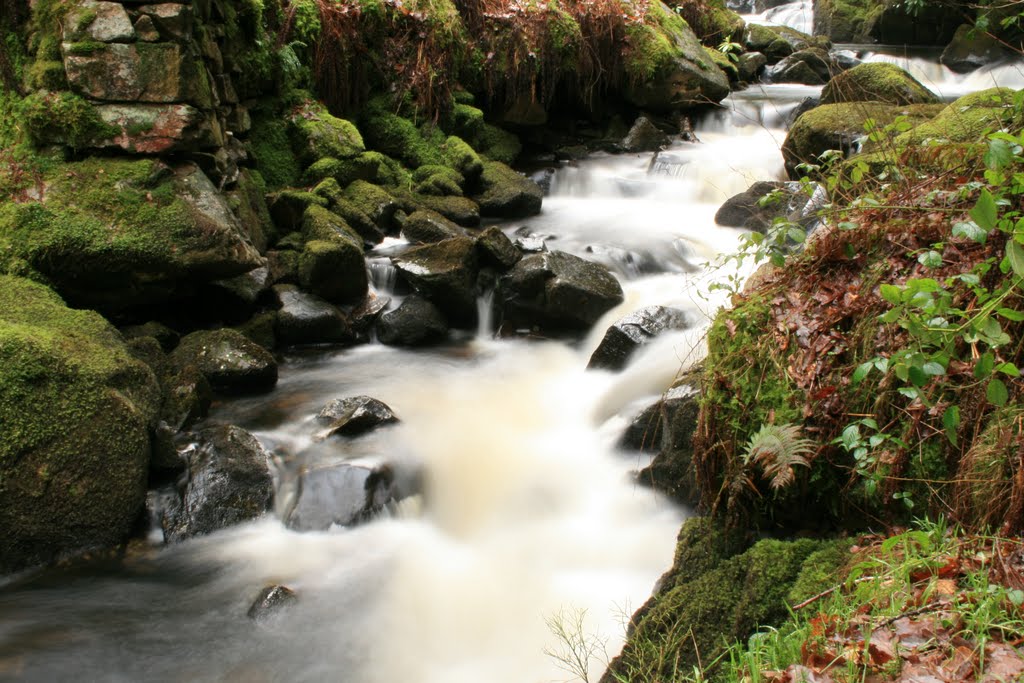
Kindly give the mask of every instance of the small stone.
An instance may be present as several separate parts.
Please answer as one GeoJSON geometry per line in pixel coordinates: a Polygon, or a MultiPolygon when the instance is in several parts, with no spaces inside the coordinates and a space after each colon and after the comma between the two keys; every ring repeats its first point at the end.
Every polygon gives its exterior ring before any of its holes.
{"type": "Polygon", "coordinates": [[[159,42],[161,37],[151,18],[146,15],[141,15],[135,23],[135,30],[139,40],[145,42],[159,42]]]}
{"type": "Polygon", "coordinates": [[[654,125],[647,117],[639,116],[636,120],[628,133],[622,142],[622,148],[627,152],[650,152],[657,151],[669,143],[669,137],[654,125]]]}
{"type": "Polygon", "coordinates": [[[271,585],[263,588],[246,613],[251,620],[260,621],[296,602],[298,598],[294,591],[284,585],[271,585]]]}
{"type": "Polygon", "coordinates": [[[377,399],[367,396],[355,396],[333,400],[324,407],[317,416],[317,421],[328,426],[321,436],[325,437],[338,435],[345,436],[357,436],[387,424],[398,422],[397,418],[389,406],[377,399]]]}

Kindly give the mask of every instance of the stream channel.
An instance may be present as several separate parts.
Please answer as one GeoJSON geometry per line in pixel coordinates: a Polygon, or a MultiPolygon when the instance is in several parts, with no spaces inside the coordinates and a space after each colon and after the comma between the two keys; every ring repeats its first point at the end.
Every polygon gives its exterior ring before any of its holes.
{"type": "MultiPolygon", "coordinates": [[[[278,460],[278,508],[289,494],[289,472],[342,460],[389,464],[399,477],[420,475],[422,494],[405,500],[388,513],[356,527],[301,533],[287,529],[275,515],[178,544],[130,554],[127,559],[8,578],[0,587],[0,681],[196,681],[396,683],[538,683],[572,678],[549,653],[561,648],[548,623],[560,617],[568,626],[581,616],[583,633],[598,646],[591,669],[594,680],[621,645],[626,619],[647,599],[657,579],[671,564],[675,535],[687,512],[635,481],[632,474],[646,463],[615,444],[630,419],[664,392],[678,372],[702,356],[702,332],[726,296],[708,285],[742,273],[713,263],[737,248],[740,231],[716,226],[712,216],[724,200],[758,180],[784,178],[780,152],[788,113],[820,87],[767,84],[736,93],[694,125],[700,143],[677,142],[652,164],[652,154],[597,156],[557,169],[539,217],[502,225],[511,237],[543,237],[548,247],[606,263],[621,281],[627,298],[579,344],[495,338],[485,315],[478,333],[431,350],[403,350],[374,343],[350,349],[295,352],[283,358],[280,381],[272,394],[217,404],[209,420],[236,424],[253,432],[278,460]],[[689,330],[659,336],[617,373],[585,369],[607,326],[631,311],[657,304],[681,308],[693,322],[689,330]],[[313,417],[329,399],[362,394],[376,397],[393,408],[401,423],[333,446],[313,444],[313,417]],[[245,615],[263,585],[286,584],[298,594],[298,601],[258,622],[245,615]]],[[[864,57],[899,61],[946,99],[996,83],[1022,88],[1020,67],[960,78],[936,65],[935,55],[896,58],[878,52],[864,57]]],[[[392,285],[384,257],[371,263],[376,288],[386,295],[392,285]]]]}

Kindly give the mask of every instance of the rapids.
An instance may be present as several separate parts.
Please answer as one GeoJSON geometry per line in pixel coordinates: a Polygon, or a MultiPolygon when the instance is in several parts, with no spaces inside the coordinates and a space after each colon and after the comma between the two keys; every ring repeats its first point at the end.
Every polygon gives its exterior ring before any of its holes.
{"type": "MultiPolygon", "coordinates": [[[[136,551],[122,561],[105,561],[9,578],[0,587],[0,679],[23,681],[247,681],[382,683],[535,683],[572,678],[550,654],[562,647],[549,625],[560,617],[570,628],[579,616],[583,635],[596,645],[590,667],[595,676],[623,642],[625,620],[646,600],[661,573],[671,565],[676,531],[687,513],[629,476],[645,462],[614,444],[629,419],[667,389],[678,372],[702,356],[703,330],[726,298],[710,284],[746,274],[714,263],[737,248],[740,232],[716,226],[712,217],[723,200],[757,180],[783,178],[780,146],[787,115],[817,88],[771,84],[739,92],[694,125],[701,143],[677,143],[659,154],[601,155],[557,169],[540,216],[501,225],[513,239],[528,238],[605,263],[620,277],[627,299],[578,344],[496,339],[486,314],[476,334],[436,349],[409,351],[373,344],[342,350],[304,350],[286,355],[274,393],[217,404],[209,420],[235,423],[253,432],[277,457],[278,501],[287,497],[296,469],[324,457],[389,463],[402,476],[422,479],[422,494],[397,506],[392,513],[357,527],[310,533],[288,531],[275,515],[180,544],[136,551]],[[691,330],[661,336],[618,373],[584,370],[606,327],[624,314],[652,304],[679,306],[695,321],[691,330]],[[310,421],[328,399],[368,393],[390,405],[403,421],[326,455],[312,444],[310,421]],[[290,586],[299,601],[264,621],[251,622],[245,612],[262,587],[273,582],[290,586]]],[[[392,240],[370,262],[375,289],[394,294],[394,273],[384,256],[403,245],[392,240]]]]}

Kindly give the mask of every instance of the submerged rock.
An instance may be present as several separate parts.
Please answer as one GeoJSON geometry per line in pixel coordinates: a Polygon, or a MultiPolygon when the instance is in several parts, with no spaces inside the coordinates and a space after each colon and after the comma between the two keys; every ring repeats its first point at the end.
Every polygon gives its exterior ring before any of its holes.
{"type": "MultiPolygon", "coordinates": [[[[654,415],[648,415],[654,419],[647,424],[642,440],[648,450],[658,450],[652,463],[638,474],[638,481],[665,493],[685,505],[696,506],[700,496],[693,464],[693,451],[692,440],[697,427],[700,404],[699,374],[691,372],[664,395],[653,407],[654,415]]],[[[636,434],[631,436],[635,440],[636,434]]]]}
{"type": "Polygon", "coordinates": [[[618,281],[605,266],[559,251],[527,255],[499,281],[499,293],[503,317],[502,327],[509,331],[523,328],[551,332],[580,332],[590,328],[604,313],[623,301],[623,292],[618,281]]]}
{"type": "Polygon", "coordinates": [[[343,463],[338,465],[314,468],[304,472],[299,481],[299,492],[295,504],[286,517],[287,527],[301,531],[325,531],[334,525],[349,526],[366,520],[383,510],[386,505],[397,498],[393,471],[387,465],[375,467],[357,464],[343,463]]]}
{"type": "Polygon", "coordinates": [[[269,455],[249,432],[233,425],[222,425],[201,430],[197,435],[197,440],[188,453],[189,467],[181,492],[180,505],[166,511],[162,524],[166,540],[174,542],[208,533],[257,518],[269,510],[273,499],[273,480],[269,464],[269,455]]]}
{"type": "Polygon", "coordinates": [[[662,333],[673,330],[683,330],[690,326],[690,322],[684,312],[678,309],[659,306],[651,306],[639,310],[619,320],[607,330],[600,344],[591,356],[587,368],[594,369],[620,370],[627,364],[631,356],[642,346],[648,343],[662,333]]]}
{"type": "Polygon", "coordinates": [[[367,396],[355,396],[332,400],[318,413],[316,420],[326,428],[319,434],[323,437],[338,435],[345,436],[357,436],[387,424],[398,422],[397,418],[389,406],[377,399],[367,396]]]}
{"type": "Polygon", "coordinates": [[[247,615],[250,619],[259,622],[297,602],[298,597],[294,591],[286,586],[280,585],[271,585],[263,588],[248,610],[247,615]]]}

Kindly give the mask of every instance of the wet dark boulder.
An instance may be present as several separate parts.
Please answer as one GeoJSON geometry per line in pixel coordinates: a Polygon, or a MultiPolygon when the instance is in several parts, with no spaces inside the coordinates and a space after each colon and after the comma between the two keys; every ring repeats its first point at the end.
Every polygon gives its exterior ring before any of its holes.
{"type": "Polygon", "coordinates": [[[522,258],[522,254],[516,247],[508,236],[497,226],[493,226],[486,229],[477,236],[476,245],[482,264],[496,269],[503,272],[511,268],[522,258]]]}
{"type": "Polygon", "coordinates": [[[690,322],[684,312],[678,309],[660,306],[649,306],[629,314],[612,325],[606,332],[600,344],[590,357],[587,369],[596,369],[619,370],[625,367],[632,355],[641,347],[666,331],[683,330],[690,326],[690,322]]]}
{"type": "Polygon", "coordinates": [[[786,57],[767,70],[766,76],[769,81],[775,83],[797,83],[809,85],[821,85],[827,83],[839,69],[837,65],[826,50],[814,47],[810,47],[798,51],[786,57]]]}
{"type": "Polygon", "coordinates": [[[515,171],[501,162],[489,161],[484,163],[483,170],[479,180],[480,191],[473,194],[472,199],[479,205],[480,215],[505,218],[521,218],[531,216],[540,212],[543,195],[543,190],[529,178],[515,171]]]}
{"type": "Polygon", "coordinates": [[[412,347],[432,345],[447,339],[449,327],[444,315],[435,305],[419,296],[411,295],[403,300],[397,309],[380,314],[377,325],[377,335],[380,342],[386,345],[412,347]]]}
{"type": "Polygon", "coordinates": [[[150,434],[160,405],[159,387],[151,368],[133,356],[120,334],[96,312],[70,309],[51,289],[26,279],[0,275],[0,530],[0,575],[84,549],[120,543],[126,537],[145,502],[147,472],[150,456],[150,434]]]}
{"type": "Polygon", "coordinates": [[[263,588],[248,610],[246,615],[251,619],[258,622],[263,621],[298,601],[298,597],[294,591],[286,586],[280,585],[271,585],[263,588]]]}
{"type": "Polygon", "coordinates": [[[975,29],[973,26],[964,24],[958,28],[953,38],[943,51],[940,58],[940,62],[956,73],[964,74],[989,65],[1008,59],[1011,54],[1005,43],[999,40],[987,32],[975,29]]]}
{"type": "Polygon", "coordinates": [[[730,197],[716,212],[715,221],[718,225],[740,228],[758,232],[766,232],[777,218],[782,217],[806,227],[807,217],[805,210],[810,200],[804,186],[799,182],[758,181],[743,192],[730,197]]]}
{"type": "Polygon", "coordinates": [[[376,429],[382,426],[398,422],[398,418],[389,406],[377,399],[367,396],[354,396],[332,400],[316,415],[316,420],[323,428],[317,435],[321,437],[340,436],[357,436],[376,429]]]}
{"type": "Polygon", "coordinates": [[[622,141],[621,146],[624,151],[633,153],[640,152],[652,152],[657,151],[669,143],[669,137],[662,131],[648,118],[640,115],[636,120],[622,141]]]}
{"type": "Polygon", "coordinates": [[[402,234],[410,243],[419,244],[434,243],[456,237],[463,237],[467,234],[464,229],[435,211],[427,209],[416,211],[407,217],[402,226],[402,234]]]}
{"type": "Polygon", "coordinates": [[[476,324],[477,310],[477,278],[479,271],[479,262],[475,240],[469,237],[455,237],[440,242],[413,247],[391,259],[401,278],[410,285],[413,291],[434,304],[453,325],[472,326],[476,324]]]}
{"type": "Polygon", "coordinates": [[[272,289],[278,307],[275,326],[276,337],[282,345],[292,345],[340,343],[351,343],[355,341],[355,337],[345,317],[337,307],[318,297],[303,291],[292,285],[277,285],[272,289]]]}
{"type": "Polygon", "coordinates": [[[391,468],[385,465],[373,466],[350,463],[312,468],[303,472],[299,480],[298,492],[294,506],[286,515],[286,523],[289,528],[301,531],[324,531],[334,525],[351,526],[367,520],[382,511],[388,503],[395,501],[398,495],[391,468]]]}
{"type": "Polygon", "coordinates": [[[179,485],[180,500],[165,511],[162,526],[166,540],[174,542],[209,533],[259,517],[270,509],[273,499],[273,480],[270,468],[270,456],[254,436],[241,428],[231,425],[220,425],[201,430],[196,435],[196,440],[187,450],[188,467],[186,475],[179,485]]]}
{"type": "Polygon", "coordinates": [[[554,333],[579,332],[587,330],[606,312],[623,301],[623,293],[619,282],[605,266],[559,251],[528,255],[498,281],[502,315],[502,330],[509,331],[523,329],[554,333]]]}
{"type": "Polygon", "coordinates": [[[196,366],[215,391],[226,393],[239,393],[267,391],[277,383],[278,370],[276,360],[267,350],[253,342],[236,330],[226,329],[193,332],[182,339],[170,356],[171,366],[180,371],[189,366],[196,366]]]}
{"type": "Polygon", "coordinates": [[[741,53],[737,66],[740,81],[749,83],[757,81],[768,62],[767,57],[762,53],[755,51],[741,53]]]}
{"type": "Polygon", "coordinates": [[[649,410],[640,415],[648,420],[644,423],[631,425],[631,441],[635,442],[641,429],[643,435],[638,437],[646,450],[658,450],[652,463],[638,474],[638,481],[665,493],[680,503],[692,506],[697,504],[699,496],[694,467],[692,439],[697,427],[700,394],[699,373],[688,373],[649,410]]]}

